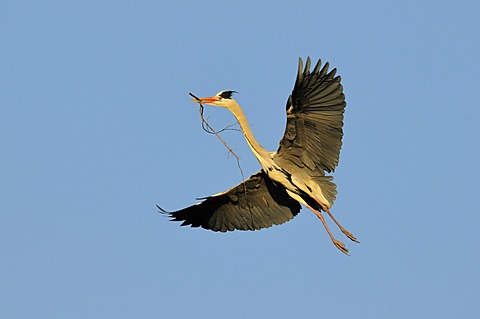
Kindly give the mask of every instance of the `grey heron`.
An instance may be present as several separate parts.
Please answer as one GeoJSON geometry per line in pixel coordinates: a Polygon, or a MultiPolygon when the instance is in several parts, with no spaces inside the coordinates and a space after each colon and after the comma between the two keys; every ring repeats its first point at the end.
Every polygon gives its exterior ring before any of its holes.
{"type": "Polygon", "coordinates": [[[197,204],[177,211],[169,212],[164,210],[157,205],[161,212],[168,215],[175,221],[182,221],[182,226],[201,227],[209,230],[223,232],[237,230],[256,230],[287,222],[298,214],[302,204],[314,213],[321,221],[334,245],[344,253],[349,255],[347,247],[332,235],[322,213],[326,212],[343,233],[354,242],[359,241],[335,219],[330,210],[337,194],[336,185],[332,182],[333,177],[325,174],[333,172],[339,161],[339,155],[342,144],[343,128],[343,116],[346,103],[340,76],[335,76],[336,69],[329,71],[329,62],[323,64],[320,59],[311,72],[311,61],[308,57],[304,68],[300,57],[297,75],[293,90],[286,103],[287,122],[285,132],[276,152],[269,152],[258,143],[253,134],[243,111],[232,95],[234,91],[224,90],[211,97],[192,99],[192,101],[228,109],[232,112],[239,124],[248,145],[261,165],[261,170],[231,189],[221,193],[207,197],[197,204]]]}

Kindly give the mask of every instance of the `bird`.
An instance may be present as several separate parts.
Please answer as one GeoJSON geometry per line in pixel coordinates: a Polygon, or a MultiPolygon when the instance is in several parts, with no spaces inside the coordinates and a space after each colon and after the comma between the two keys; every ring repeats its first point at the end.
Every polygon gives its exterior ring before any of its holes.
{"type": "Polygon", "coordinates": [[[315,214],[321,221],[335,247],[345,254],[350,255],[346,245],[332,235],[323,215],[324,211],[343,233],[351,240],[358,243],[357,238],[343,227],[335,218],[330,210],[337,195],[336,184],[332,182],[333,177],[326,173],[333,173],[339,162],[339,155],[342,144],[344,114],[346,103],[340,76],[336,76],[336,69],[329,70],[329,63],[322,64],[320,59],[311,71],[311,60],[308,56],[304,68],[302,58],[299,58],[297,74],[293,89],[286,102],[286,129],[276,152],[270,152],[264,149],[255,138],[245,115],[237,101],[233,98],[234,90],[222,90],[213,96],[201,98],[192,98],[194,102],[228,109],[235,116],[248,145],[260,164],[261,169],[256,173],[229,190],[210,196],[197,199],[202,201],[178,211],[167,211],[157,205],[160,212],[170,217],[172,221],[182,221],[181,226],[201,227],[208,230],[219,232],[239,230],[256,230],[282,224],[294,218],[300,211],[303,205],[315,214]]]}

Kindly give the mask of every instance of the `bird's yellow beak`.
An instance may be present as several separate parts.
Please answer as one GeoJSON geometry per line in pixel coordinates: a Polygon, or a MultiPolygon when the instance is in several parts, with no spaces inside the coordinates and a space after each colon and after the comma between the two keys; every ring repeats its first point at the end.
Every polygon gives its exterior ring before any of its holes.
{"type": "Polygon", "coordinates": [[[217,96],[216,98],[215,96],[213,97],[197,98],[195,97],[190,100],[193,102],[204,104],[213,104],[219,100],[217,96]]]}

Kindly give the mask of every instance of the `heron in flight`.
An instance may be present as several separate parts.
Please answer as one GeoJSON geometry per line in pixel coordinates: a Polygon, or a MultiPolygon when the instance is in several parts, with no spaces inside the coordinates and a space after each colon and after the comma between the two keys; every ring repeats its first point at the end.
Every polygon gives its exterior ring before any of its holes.
{"type": "Polygon", "coordinates": [[[302,204],[314,213],[321,221],[334,245],[344,253],[349,255],[347,247],[332,235],[322,213],[326,212],[343,233],[353,242],[359,241],[336,220],[330,210],[337,194],[336,186],[332,181],[334,177],[325,174],[333,172],[338,163],[342,140],[343,115],[346,103],[340,76],[335,76],[336,68],[330,71],[328,62],[322,66],[321,59],[310,72],[311,61],[308,57],[304,68],[300,57],[296,80],[293,90],[286,103],[287,122],[285,132],[276,152],[269,152],[258,143],[239,104],[232,97],[234,91],[224,90],[211,97],[192,99],[192,101],[228,109],[232,112],[239,124],[247,143],[262,167],[260,171],[229,190],[205,198],[195,205],[173,212],[165,211],[157,205],[161,212],[168,215],[175,221],[183,221],[182,226],[201,227],[209,230],[223,232],[237,230],[256,230],[287,222],[298,214],[302,204]]]}

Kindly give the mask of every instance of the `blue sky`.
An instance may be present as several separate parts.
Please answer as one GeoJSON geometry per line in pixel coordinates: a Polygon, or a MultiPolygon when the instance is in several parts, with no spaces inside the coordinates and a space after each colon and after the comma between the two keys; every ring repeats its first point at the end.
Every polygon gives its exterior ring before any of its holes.
{"type": "MultiPolygon", "coordinates": [[[[295,1],[260,2],[176,1],[169,4],[159,1],[3,1],[0,5],[0,174],[0,271],[0,318],[465,318],[479,316],[478,299],[480,250],[478,201],[480,116],[479,106],[480,52],[478,5],[476,1],[416,1],[371,1],[295,1]],[[235,160],[215,137],[202,131],[197,106],[189,101],[188,91],[204,97],[225,89],[234,89],[257,138],[266,149],[275,150],[285,126],[285,103],[295,81],[298,57],[327,60],[341,74],[347,101],[344,144],[335,178],[339,193],[333,209],[337,218],[362,241],[360,245],[345,241],[353,256],[347,258],[332,245],[317,217],[305,209],[290,223],[257,232],[237,232],[222,234],[182,227],[157,213],[155,203],[171,211],[196,203],[195,198],[221,192],[242,181],[235,160]]],[[[258,171],[259,165],[238,131],[222,135],[239,155],[245,176],[258,171]]],[[[206,116],[218,129],[234,122],[233,116],[223,109],[206,108],[206,116]]]]}

